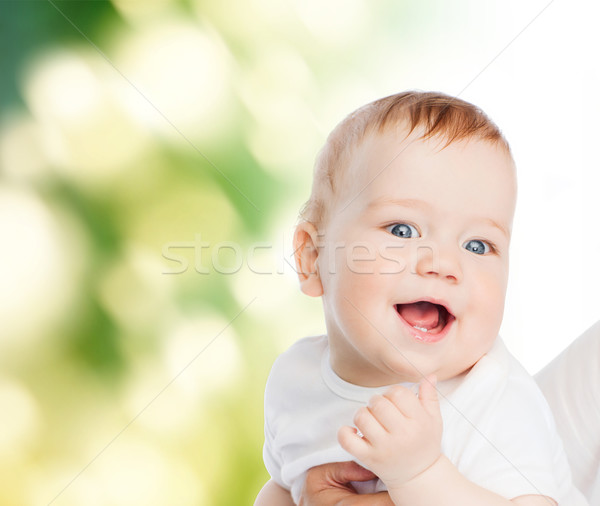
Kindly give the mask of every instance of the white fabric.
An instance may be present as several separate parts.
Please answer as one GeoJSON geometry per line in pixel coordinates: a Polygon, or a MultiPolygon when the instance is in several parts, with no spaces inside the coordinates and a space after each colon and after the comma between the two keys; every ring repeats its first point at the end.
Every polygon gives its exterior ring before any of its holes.
{"type": "Polygon", "coordinates": [[[535,378],[547,399],[553,412],[559,433],[565,443],[565,449],[572,469],[574,484],[586,495],[591,505],[600,505],[600,322],[597,322],[538,374],[535,378]]]}
{"type": "MultiPolygon", "coordinates": [[[[588,504],[572,484],[569,466],[550,411],[542,394],[531,377],[506,349],[499,337],[493,348],[464,376],[438,384],[444,427],[442,450],[464,476],[483,487],[507,498],[530,494],[540,494],[554,498],[562,506],[578,506],[588,504]]],[[[265,395],[265,442],[263,455],[266,467],[274,481],[291,491],[294,502],[298,502],[306,471],[311,467],[329,462],[352,460],[351,456],[337,444],[337,431],[341,425],[352,425],[352,418],[359,407],[366,404],[372,395],[385,392],[386,388],[366,388],[347,383],[335,374],[329,364],[327,337],[320,336],[301,339],[276,360],[268,380],[265,395]]],[[[382,483],[372,483],[363,492],[382,490],[382,483]]]]}

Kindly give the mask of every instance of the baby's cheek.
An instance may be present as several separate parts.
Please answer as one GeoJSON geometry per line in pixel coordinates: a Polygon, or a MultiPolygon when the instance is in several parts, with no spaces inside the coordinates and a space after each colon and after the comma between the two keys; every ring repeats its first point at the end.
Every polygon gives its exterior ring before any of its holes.
{"type": "Polygon", "coordinates": [[[417,254],[408,248],[399,248],[397,243],[393,244],[381,244],[377,249],[377,256],[373,266],[374,268],[374,273],[383,276],[392,276],[402,274],[410,273],[409,265],[411,256],[417,254]]]}
{"type": "Polygon", "coordinates": [[[474,300],[478,307],[475,308],[482,325],[493,328],[492,333],[497,334],[502,320],[504,308],[506,291],[506,285],[501,276],[482,276],[481,282],[478,284],[477,289],[473,294],[474,300]]]}

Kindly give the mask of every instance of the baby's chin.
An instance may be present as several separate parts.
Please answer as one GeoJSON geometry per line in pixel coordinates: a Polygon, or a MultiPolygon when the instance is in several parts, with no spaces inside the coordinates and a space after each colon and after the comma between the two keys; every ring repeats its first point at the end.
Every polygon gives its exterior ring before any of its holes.
{"type": "Polygon", "coordinates": [[[470,372],[471,370],[484,355],[489,352],[493,345],[493,340],[489,345],[483,346],[478,350],[468,356],[463,355],[458,357],[456,361],[443,364],[438,370],[434,372],[438,378],[438,381],[445,381],[464,376],[470,372]]]}
{"type": "Polygon", "coordinates": [[[426,377],[435,373],[438,382],[446,381],[465,376],[474,366],[478,361],[489,349],[479,353],[479,352],[468,357],[463,354],[459,354],[455,357],[450,356],[446,353],[437,360],[432,357],[426,357],[410,356],[410,354],[406,354],[406,358],[412,363],[409,371],[404,367],[396,367],[397,372],[398,382],[420,383],[426,377]]]}

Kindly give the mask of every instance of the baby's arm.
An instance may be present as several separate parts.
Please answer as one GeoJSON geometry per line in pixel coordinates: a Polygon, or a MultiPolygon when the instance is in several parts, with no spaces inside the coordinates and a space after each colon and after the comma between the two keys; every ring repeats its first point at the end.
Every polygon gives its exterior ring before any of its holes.
{"type": "Polygon", "coordinates": [[[509,500],[498,495],[473,483],[463,476],[443,454],[431,467],[410,481],[392,490],[389,490],[390,496],[395,505],[399,506],[404,505],[418,506],[435,504],[439,506],[453,505],[472,506],[556,506],[556,502],[552,499],[541,495],[532,495],[522,496],[509,500]]]}
{"type": "Polygon", "coordinates": [[[295,506],[289,491],[280,486],[272,480],[269,480],[263,487],[259,493],[255,501],[254,506],[295,506]]]}
{"type": "Polygon", "coordinates": [[[442,505],[481,506],[557,506],[554,500],[541,496],[521,496],[510,501],[473,483],[463,476],[441,452],[442,420],[435,384],[435,377],[429,377],[421,382],[418,399],[410,390],[400,386],[393,387],[382,396],[373,396],[367,408],[360,408],[353,421],[363,437],[350,427],[341,427],[338,436],[340,445],[378,476],[386,485],[392,501],[398,506],[442,505]]]}

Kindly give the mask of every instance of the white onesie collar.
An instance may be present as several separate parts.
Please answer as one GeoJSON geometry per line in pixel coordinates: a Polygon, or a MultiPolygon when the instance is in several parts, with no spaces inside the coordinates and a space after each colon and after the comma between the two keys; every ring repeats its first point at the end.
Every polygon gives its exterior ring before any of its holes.
{"type": "MultiPolygon", "coordinates": [[[[327,343],[321,358],[321,376],[327,387],[335,394],[345,399],[366,404],[373,395],[382,395],[391,386],[373,387],[365,387],[347,382],[338,376],[333,370],[330,363],[330,350],[327,343]]],[[[472,370],[450,379],[438,383],[437,388],[442,397],[453,396],[467,377],[471,380],[476,378],[481,381],[485,379],[485,371],[490,375],[490,365],[484,367],[483,363],[489,364],[494,363],[492,370],[498,368],[505,369],[506,347],[499,336],[492,348],[472,370]],[[484,373],[484,378],[479,377],[484,373]]],[[[418,394],[418,383],[405,382],[400,384],[418,394]]]]}
{"type": "MultiPolygon", "coordinates": [[[[321,373],[323,381],[332,392],[345,399],[362,403],[367,404],[370,398],[374,395],[382,395],[390,386],[374,387],[366,387],[357,385],[347,382],[338,376],[333,370],[330,363],[330,359],[329,346],[327,345],[322,355],[321,364],[321,373]]],[[[402,385],[416,392],[417,385],[413,383],[399,383],[402,385]]]]}

